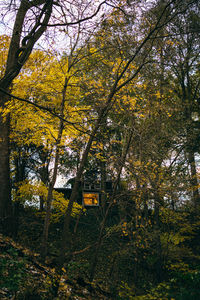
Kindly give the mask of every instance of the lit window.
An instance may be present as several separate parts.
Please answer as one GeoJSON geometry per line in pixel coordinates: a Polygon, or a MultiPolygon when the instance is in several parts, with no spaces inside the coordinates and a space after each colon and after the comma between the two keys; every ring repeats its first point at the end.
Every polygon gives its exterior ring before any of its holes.
{"type": "Polygon", "coordinates": [[[99,204],[99,194],[97,193],[83,193],[83,205],[86,206],[98,206],[99,204]]]}

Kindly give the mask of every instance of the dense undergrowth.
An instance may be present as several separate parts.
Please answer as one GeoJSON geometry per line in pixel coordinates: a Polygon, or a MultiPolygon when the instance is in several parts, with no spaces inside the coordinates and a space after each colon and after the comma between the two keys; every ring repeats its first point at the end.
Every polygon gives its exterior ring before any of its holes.
{"type": "Polygon", "coordinates": [[[98,262],[93,283],[89,282],[89,273],[94,250],[93,246],[98,236],[100,218],[96,210],[90,210],[80,218],[76,233],[73,234],[76,223],[76,219],[71,228],[73,236],[73,255],[69,261],[64,266],[61,278],[59,280],[59,287],[58,292],[55,288],[55,282],[57,282],[58,276],[56,272],[56,258],[59,252],[60,234],[62,227],[62,218],[56,223],[52,223],[49,238],[49,249],[46,264],[41,264],[39,252],[40,248],[41,231],[43,220],[37,211],[30,208],[21,212],[19,220],[19,228],[18,232],[17,243],[11,238],[1,235],[0,238],[0,246],[1,250],[0,263],[1,282],[0,285],[0,299],[128,299],[167,299],[188,300],[192,299],[196,300],[200,299],[200,271],[197,236],[193,233],[194,238],[189,240],[190,248],[186,243],[181,245],[176,241],[177,244],[176,251],[180,251],[179,256],[169,256],[168,262],[162,266],[162,279],[156,277],[155,260],[154,253],[151,245],[146,249],[142,249],[137,253],[138,257],[138,262],[136,262],[134,254],[134,246],[128,238],[119,234],[114,225],[115,221],[116,215],[112,215],[108,221],[106,234],[100,251],[98,257],[98,262]],[[185,254],[180,256],[181,251],[185,254]]]}
{"type": "Polygon", "coordinates": [[[0,272],[1,276],[0,285],[0,299],[28,299],[26,300],[37,299],[110,299],[110,294],[102,289],[99,285],[87,283],[82,278],[78,277],[75,279],[71,279],[67,274],[66,270],[63,268],[63,272],[61,278],[59,278],[59,289],[55,293],[55,284],[59,275],[57,274],[55,269],[39,262],[39,254],[21,246],[10,238],[0,235],[0,246],[1,250],[0,261],[0,272]]]}

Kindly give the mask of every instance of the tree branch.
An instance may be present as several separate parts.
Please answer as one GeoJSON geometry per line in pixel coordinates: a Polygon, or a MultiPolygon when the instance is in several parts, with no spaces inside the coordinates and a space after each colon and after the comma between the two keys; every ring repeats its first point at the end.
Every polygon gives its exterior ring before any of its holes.
{"type": "Polygon", "coordinates": [[[82,19],[72,22],[61,23],[49,24],[45,24],[45,26],[50,27],[64,26],[68,26],[77,25],[91,19],[97,15],[100,10],[102,5],[108,2],[106,0],[101,3],[99,5],[96,11],[91,15],[82,19]]]}
{"type": "Polygon", "coordinates": [[[43,110],[49,113],[53,116],[60,119],[61,120],[69,125],[74,127],[77,130],[82,133],[90,135],[88,132],[88,131],[81,130],[79,127],[78,129],[76,125],[80,125],[80,123],[76,122],[71,122],[67,120],[52,110],[48,108],[43,106],[30,101],[30,100],[19,97],[14,95],[10,93],[9,93],[0,87],[0,91],[10,97],[15,99],[29,104],[41,110],[43,110]]]}

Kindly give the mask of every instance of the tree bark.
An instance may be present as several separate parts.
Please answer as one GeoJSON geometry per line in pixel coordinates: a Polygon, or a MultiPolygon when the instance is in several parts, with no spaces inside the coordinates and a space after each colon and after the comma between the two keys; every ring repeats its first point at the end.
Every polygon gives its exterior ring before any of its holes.
{"type": "Polygon", "coordinates": [[[13,228],[12,235],[15,240],[17,240],[19,225],[19,218],[20,206],[20,202],[19,197],[20,199],[19,188],[19,183],[25,180],[26,178],[26,174],[25,170],[26,166],[26,160],[24,156],[23,157],[23,153],[20,148],[16,147],[15,149],[18,153],[17,157],[14,159],[15,169],[15,174],[14,187],[16,192],[17,198],[14,202],[13,205],[13,228]]]}
{"type": "Polygon", "coordinates": [[[104,161],[100,161],[100,165],[101,177],[101,201],[102,215],[106,214],[105,213],[107,199],[106,190],[106,162],[104,161]]]}
{"type": "MultiPolygon", "coordinates": [[[[5,104],[7,100],[7,96],[5,96],[4,91],[7,92],[13,81],[20,72],[23,66],[29,57],[34,46],[37,41],[45,31],[50,18],[53,5],[53,1],[51,0],[31,1],[33,2],[22,0],[16,14],[15,22],[14,26],[7,59],[6,68],[4,75],[0,81],[0,108],[1,110],[5,108],[5,104]],[[25,21],[27,11],[31,8],[37,5],[41,5],[44,4],[40,14],[35,21],[35,25],[31,31],[22,39],[22,31],[25,21]]],[[[9,138],[10,124],[10,116],[8,115],[4,118],[1,111],[0,114],[0,155],[1,159],[0,176],[0,185],[1,189],[0,202],[0,216],[4,217],[8,217],[10,213],[11,199],[10,170],[9,162],[10,150],[9,146],[10,142],[9,138]]]]}
{"type": "MultiPolygon", "coordinates": [[[[9,114],[5,116],[4,117],[3,112],[0,112],[0,159],[1,157],[0,166],[0,217],[2,222],[4,218],[5,219],[11,217],[11,197],[10,192],[11,188],[10,177],[10,162],[9,164],[10,148],[9,138],[10,130],[10,116],[9,114]]],[[[4,94],[0,93],[1,108],[5,108],[5,103],[7,99],[4,94]]],[[[4,225],[7,226],[4,220],[4,225]]]]}
{"type": "Polygon", "coordinates": [[[200,198],[198,186],[199,185],[198,182],[196,169],[195,156],[193,151],[191,150],[189,150],[188,153],[188,158],[190,167],[191,179],[190,181],[192,190],[192,194],[193,200],[194,212],[200,205],[200,198]]]}
{"type": "MultiPolygon", "coordinates": [[[[60,119],[58,135],[56,142],[55,157],[52,179],[50,180],[46,204],[46,212],[44,225],[42,239],[41,253],[41,257],[44,262],[45,259],[47,254],[48,238],[49,229],[51,213],[51,208],[53,196],[53,191],[57,176],[58,170],[58,165],[60,156],[59,151],[60,153],[60,145],[62,137],[62,135],[64,127],[63,121],[64,120],[60,119]]],[[[60,110],[60,114],[63,119],[66,97],[66,92],[68,84],[68,80],[66,77],[65,82],[65,84],[63,88],[62,95],[62,101],[60,110]]]]}
{"type": "MultiPolygon", "coordinates": [[[[39,151],[39,156],[42,164],[41,168],[39,170],[40,178],[42,182],[46,186],[48,186],[49,180],[49,169],[50,157],[49,159],[50,154],[49,152],[42,149],[40,153],[39,151]]],[[[41,212],[44,211],[44,205],[45,201],[44,196],[40,196],[40,210],[41,212]]]]}

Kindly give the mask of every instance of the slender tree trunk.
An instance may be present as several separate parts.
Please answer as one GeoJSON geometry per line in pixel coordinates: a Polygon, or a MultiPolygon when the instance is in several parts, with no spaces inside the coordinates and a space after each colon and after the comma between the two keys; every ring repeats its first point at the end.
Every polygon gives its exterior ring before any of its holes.
{"type": "MultiPolygon", "coordinates": [[[[104,135],[106,136],[107,121],[107,117],[105,117],[103,121],[102,119],[102,124],[101,137],[102,135],[101,141],[103,145],[102,154],[104,159],[99,161],[101,162],[99,163],[100,167],[100,171],[101,189],[100,188],[101,194],[100,204],[102,216],[104,216],[106,208],[106,202],[107,198],[106,191],[106,178],[107,180],[106,171],[106,156],[105,152],[104,145],[106,142],[104,135]]],[[[100,140],[100,137],[99,138],[100,140]]]]}
{"type": "Polygon", "coordinates": [[[80,219],[83,214],[83,209],[82,209],[77,219],[74,227],[74,231],[73,231],[75,235],[77,233],[78,227],[80,220],[80,219]]]}
{"type": "Polygon", "coordinates": [[[143,213],[143,224],[145,227],[148,223],[148,197],[147,184],[143,184],[145,185],[141,188],[142,197],[142,201],[144,206],[143,213]]]}
{"type": "MultiPolygon", "coordinates": [[[[44,182],[45,186],[48,186],[49,180],[49,158],[47,162],[47,160],[42,161],[42,165],[43,165],[40,171],[40,177],[43,184],[44,182]]],[[[44,196],[40,196],[40,210],[41,212],[44,211],[44,205],[45,201],[44,196]]],[[[49,157],[49,152],[48,155],[49,157]]]]}
{"type": "Polygon", "coordinates": [[[10,188],[10,177],[9,156],[10,152],[9,145],[9,117],[6,117],[6,121],[5,119],[4,121],[2,117],[0,117],[0,140],[1,138],[0,147],[1,158],[0,167],[0,214],[1,218],[4,218],[11,214],[10,207],[11,209],[10,188]]]}
{"type": "Polygon", "coordinates": [[[108,200],[110,201],[105,213],[105,215],[101,224],[101,227],[99,235],[95,249],[93,258],[92,259],[90,271],[90,281],[92,282],[94,278],[95,271],[98,261],[98,255],[102,244],[103,236],[104,231],[109,212],[111,208],[114,203],[115,197],[117,192],[117,188],[120,180],[120,176],[125,163],[128,152],[132,138],[133,134],[132,130],[128,135],[126,143],[124,143],[124,146],[122,150],[122,155],[120,161],[119,167],[116,179],[114,185],[112,197],[108,200]]]}
{"type": "Polygon", "coordinates": [[[26,161],[24,157],[23,158],[23,153],[21,153],[21,148],[20,150],[17,146],[14,151],[18,151],[18,154],[14,161],[15,167],[15,176],[14,187],[16,191],[17,198],[16,199],[13,203],[13,230],[12,235],[15,240],[17,239],[19,226],[19,222],[20,204],[20,199],[19,201],[20,196],[19,192],[19,188],[18,184],[23,181],[25,180],[25,173],[26,161]]]}
{"type": "Polygon", "coordinates": [[[109,112],[111,102],[115,92],[115,88],[114,86],[113,90],[109,96],[106,104],[102,109],[99,114],[98,118],[94,127],[91,133],[87,144],[84,152],[80,161],[77,172],[74,185],[73,184],[72,192],[70,197],[68,206],[65,214],[64,223],[62,234],[62,238],[61,242],[60,253],[58,260],[58,270],[61,270],[65,260],[66,256],[66,251],[68,248],[68,256],[70,256],[71,242],[71,236],[70,227],[71,215],[73,207],[73,205],[77,198],[78,194],[79,185],[85,165],[87,161],[88,156],[94,139],[103,119],[107,114],[108,110],[109,112]]]}
{"type": "Polygon", "coordinates": [[[103,216],[105,214],[106,204],[107,197],[106,192],[106,165],[105,161],[101,161],[100,163],[101,179],[101,204],[102,212],[103,216]]]}
{"type": "Polygon", "coordinates": [[[64,220],[64,224],[63,228],[61,244],[60,250],[60,254],[58,260],[58,269],[62,269],[65,259],[65,254],[68,247],[68,255],[70,255],[71,241],[70,223],[72,210],[73,209],[73,205],[77,198],[78,194],[79,184],[84,168],[94,137],[95,134],[99,126],[95,127],[90,137],[87,145],[80,163],[75,180],[69,202],[66,212],[64,220]]]}
{"type": "Polygon", "coordinates": [[[161,167],[161,162],[159,162],[157,166],[157,170],[154,170],[155,179],[152,180],[151,175],[149,178],[151,186],[152,186],[154,198],[154,222],[155,242],[155,250],[156,260],[155,267],[157,280],[160,281],[162,280],[163,272],[163,267],[162,269],[163,263],[162,247],[161,242],[161,228],[160,213],[160,209],[163,205],[163,198],[160,192],[160,188],[162,180],[162,176],[160,179],[160,173],[159,171],[161,167]]]}
{"type": "Polygon", "coordinates": [[[51,208],[53,193],[54,186],[56,181],[58,168],[59,156],[59,147],[61,140],[62,136],[63,126],[62,121],[60,121],[60,126],[59,135],[57,141],[55,157],[53,172],[52,178],[49,184],[47,199],[46,204],[46,212],[44,225],[42,237],[41,250],[41,257],[44,262],[45,259],[47,254],[48,238],[49,229],[51,213],[51,208]]]}
{"type": "Polygon", "coordinates": [[[103,220],[101,224],[101,227],[99,235],[97,242],[91,262],[90,272],[89,277],[91,283],[93,281],[96,268],[98,261],[98,256],[100,248],[102,243],[103,235],[106,223],[109,213],[111,206],[112,208],[113,202],[114,201],[111,201],[108,206],[106,210],[106,212],[103,220]]]}
{"type": "Polygon", "coordinates": [[[163,200],[160,195],[158,189],[156,185],[154,187],[154,199],[155,197],[154,204],[154,220],[155,224],[154,227],[156,235],[155,240],[155,250],[157,258],[156,260],[156,264],[155,264],[157,280],[160,281],[162,280],[163,272],[162,273],[163,268],[162,267],[163,263],[162,250],[160,235],[161,234],[160,221],[160,208],[163,204],[163,200]]]}
{"type": "MultiPolygon", "coordinates": [[[[46,261],[45,260],[47,253],[48,241],[49,227],[50,223],[51,211],[52,195],[55,182],[55,180],[52,180],[49,185],[47,199],[46,208],[46,212],[44,225],[42,237],[41,250],[41,255],[42,261],[46,261]]],[[[54,167],[54,171],[56,169],[55,165],[54,167]]]]}
{"type": "MultiPolygon", "coordinates": [[[[55,158],[52,178],[49,184],[47,199],[46,204],[46,213],[42,238],[41,249],[41,257],[44,262],[45,259],[47,254],[48,238],[50,221],[51,213],[51,208],[53,193],[54,186],[56,181],[58,170],[59,157],[60,147],[64,125],[62,119],[60,119],[58,135],[56,142],[55,158]]],[[[62,95],[62,100],[60,114],[63,119],[66,97],[66,92],[68,83],[68,79],[66,78],[65,80],[65,84],[63,88],[62,95]]]]}
{"type": "Polygon", "coordinates": [[[42,213],[44,210],[44,196],[40,196],[39,199],[40,197],[40,204],[39,209],[42,213]]]}
{"type": "MultiPolygon", "coordinates": [[[[4,229],[9,229],[8,231],[11,229],[9,225],[10,223],[10,218],[12,214],[11,195],[10,190],[11,192],[10,171],[10,165],[9,161],[10,153],[10,142],[9,138],[10,130],[10,117],[8,113],[5,117],[2,111],[0,113],[0,214],[1,222],[5,225],[4,229]]],[[[0,102],[2,110],[5,106],[5,103],[7,99],[7,97],[1,93],[0,94],[0,102]]]]}
{"type": "Polygon", "coordinates": [[[196,169],[195,156],[193,151],[191,150],[189,150],[188,153],[188,157],[190,168],[191,175],[191,179],[190,181],[192,190],[193,202],[194,209],[196,212],[196,210],[200,205],[200,196],[198,186],[199,185],[198,182],[196,169]]]}

